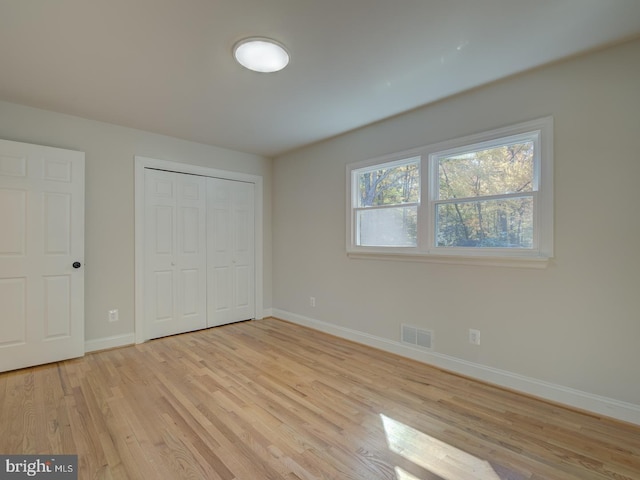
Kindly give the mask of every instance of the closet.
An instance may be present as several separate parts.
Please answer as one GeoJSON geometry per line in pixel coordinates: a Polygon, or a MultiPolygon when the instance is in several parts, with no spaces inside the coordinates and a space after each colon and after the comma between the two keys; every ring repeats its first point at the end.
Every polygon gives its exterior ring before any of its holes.
{"type": "Polygon", "coordinates": [[[255,318],[255,239],[254,216],[255,187],[253,183],[222,178],[144,168],[144,286],[143,290],[145,337],[149,339],[255,318]]]}

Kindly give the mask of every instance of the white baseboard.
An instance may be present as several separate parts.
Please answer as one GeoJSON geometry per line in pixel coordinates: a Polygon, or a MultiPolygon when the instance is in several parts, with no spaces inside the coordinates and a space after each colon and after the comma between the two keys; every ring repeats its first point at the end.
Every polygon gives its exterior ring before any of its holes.
{"type": "Polygon", "coordinates": [[[439,353],[414,348],[400,342],[383,338],[278,309],[272,309],[272,316],[281,319],[399,355],[489,383],[514,390],[571,407],[635,424],[640,426],[640,405],[625,402],[589,393],[514,373],[482,365],[439,353]]]}
{"type": "MultiPolygon", "coordinates": [[[[136,340],[135,333],[128,334],[125,334],[90,340],[85,340],[85,353],[95,352],[96,351],[136,344],[136,340]]],[[[268,308],[261,311],[256,319],[267,318],[273,316],[272,308],[268,308]]]]}
{"type": "Polygon", "coordinates": [[[113,348],[136,344],[135,343],[135,334],[133,333],[127,334],[119,335],[85,341],[85,352],[88,353],[113,348]]]}

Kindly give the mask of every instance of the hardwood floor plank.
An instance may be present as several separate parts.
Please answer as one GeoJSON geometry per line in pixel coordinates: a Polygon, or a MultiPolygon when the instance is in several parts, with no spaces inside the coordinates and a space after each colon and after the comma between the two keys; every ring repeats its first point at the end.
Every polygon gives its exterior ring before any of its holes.
{"type": "Polygon", "coordinates": [[[6,453],[79,454],[79,478],[109,480],[147,479],[278,480],[456,480],[470,478],[485,480],[636,480],[640,478],[640,427],[573,410],[479,382],[374,349],[274,319],[236,324],[155,340],[142,345],[98,352],[79,359],[0,374],[0,451],[6,453]]]}

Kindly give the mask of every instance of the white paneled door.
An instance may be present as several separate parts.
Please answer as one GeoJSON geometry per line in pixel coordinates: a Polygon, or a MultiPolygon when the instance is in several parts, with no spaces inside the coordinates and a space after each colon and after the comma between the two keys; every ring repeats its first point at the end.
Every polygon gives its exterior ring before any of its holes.
{"type": "Polygon", "coordinates": [[[84,153],[54,148],[0,140],[0,372],[82,356],[84,350],[84,153]]]}
{"type": "Polygon", "coordinates": [[[254,221],[254,184],[245,182],[214,178],[207,178],[208,278],[208,326],[215,326],[233,322],[255,318],[255,261],[254,252],[255,248],[254,221]]]}
{"type": "Polygon", "coordinates": [[[206,182],[204,177],[149,169],[145,169],[145,291],[144,295],[147,338],[155,338],[199,329],[207,327],[206,280],[206,182]]]}
{"type": "Polygon", "coordinates": [[[255,318],[255,225],[254,203],[255,187],[254,183],[145,168],[144,252],[145,257],[144,296],[145,338],[150,339],[255,318]]]}

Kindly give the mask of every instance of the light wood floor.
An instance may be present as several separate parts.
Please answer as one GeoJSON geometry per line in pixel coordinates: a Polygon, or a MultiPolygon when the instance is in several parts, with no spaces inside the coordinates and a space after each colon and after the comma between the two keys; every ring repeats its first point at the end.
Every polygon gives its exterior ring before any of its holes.
{"type": "Polygon", "coordinates": [[[501,479],[640,479],[640,428],[573,411],[452,375],[427,366],[271,318],[166,338],[140,345],[96,353],[77,360],[0,374],[0,454],[79,454],[79,479],[251,479],[359,479],[363,480],[468,479],[492,480],[501,479]]]}

